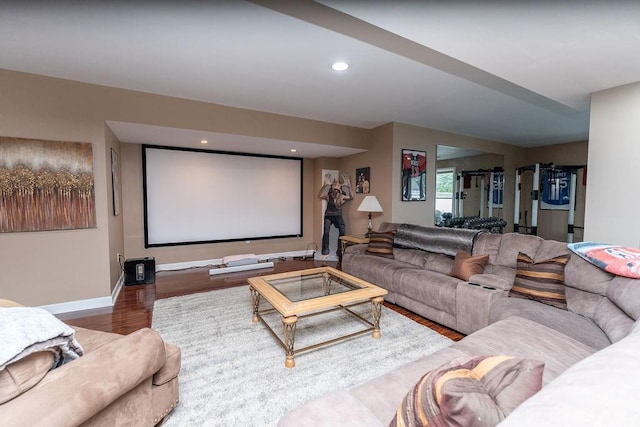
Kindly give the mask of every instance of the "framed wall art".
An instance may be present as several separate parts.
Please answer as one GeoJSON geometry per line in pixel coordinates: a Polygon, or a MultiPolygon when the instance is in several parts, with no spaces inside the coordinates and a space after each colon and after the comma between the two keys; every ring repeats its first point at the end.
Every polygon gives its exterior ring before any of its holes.
{"type": "Polygon", "coordinates": [[[426,201],[426,152],[417,150],[403,149],[401,158],[402,180],[402,201],[426,201]]]}
{"type": "Polygon", "coordinates": [[[370,167],[365,167],[363,168],[356,168],[356,193],[361,194],[370,194],[370,167]]]}
{"type": "Polygon", "coordinates": [[[0,137],[0,232],[23,232],[96,228],[96,220],[92,144],[90,143],[37,140],[20,138],[0,137]]]}
{"type": "Polygon", "coordinates": [[[119,164],[118,153],[111,147],[111,168],[112,188],[113,210],[114,217],[115,216],[119,215],[120,211],[119,188],[119,164]]]}

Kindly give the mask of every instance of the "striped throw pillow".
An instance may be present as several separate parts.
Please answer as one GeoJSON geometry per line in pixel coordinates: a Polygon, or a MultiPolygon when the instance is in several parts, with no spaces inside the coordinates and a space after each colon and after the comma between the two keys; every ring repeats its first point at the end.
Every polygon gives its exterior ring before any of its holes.
{"type": "Polygon", "coordinates": [[[501,355],[496,356],[478,356],[450,363],[426,373],[406,396],[398,408],[390,426],[442,426],[446,425],[475,426],[495,426],[515,409],[518,405],[541,389],[544,362],[501,355]]]}
{"type": "Polygon", "coordinates": [[[381,233],[377,232],[372,232],[369,237],[369,243],[366,252],[367,254],[380,256],[390,258],[394,258],[393,252],[393,248],[394,238],[395,232],[385,232],[381,233]]]}
{"type": "Polygon", "coordinates": [[[520,252],[517,259],[517,271],[513,286],[509,295],[511,297],[530,299],[562,309],[567,309],[565,293],[564,274],[564,269],[570,258],[569,254],[561,255],[547,260],[536,262],[530,257],[524,253],[520,252]]]}

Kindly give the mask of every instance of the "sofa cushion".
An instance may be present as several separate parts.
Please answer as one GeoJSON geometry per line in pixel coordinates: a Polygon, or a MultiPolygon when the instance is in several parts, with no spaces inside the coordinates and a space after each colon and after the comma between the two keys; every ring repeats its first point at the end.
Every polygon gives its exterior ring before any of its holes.
{"type": "Polygon", "coordinates": [[[369,238],[369,242],[366,251],[367,254],[385,257],[390,258],[394,258],[393,251],[394,237],[394,233],[390,232],[380,233],[372,232],[369,238]]]}
{"type": "Polygon", "coordinates": [[[27,391],[37,384],[52,369],[55,362],[55,354],[51,351],[39,351],[15,362],[7,366],[4,370],[0,371],[0,405],[14,398],[27,391]]]}
{"type": "Polygon", "coordinates": [[[515,280],[509,296],[512,297],[530,299],[559,308],[566,310],[567,304],[564,289],[564,268],[569,259],[569,255],[563,255],[537,262],[523,252],[519,252],[517,259],[517,268],[515,280]]]}
{"type": "Polygon", "coordinates": [[[626,427],[637,426],[640,418],[640,408],[637,404],[637,398],[640,387],[640,376],[636,374],[638,366],[638,348],[640,348],[640,334],[631,334],[627,337],[568,368],[565,372],[517,408],[501,423],[499,427],[560,426],[566,427],[581,426],[607,426],[626,427]]]}
{"type": "Polygon", "coordinates": [[[311,401],[296,408],[287,414],[277,422],[278,427],[333,427],[341,425],[345,426],[357,425],[371,427],[384,425],[380,421],[370,410],[355,397],[345,390],[338,390],[311,401]]]}
{"type": "Polygon", "coordinates": [[[576,340],[594,349],[601,349],[611,344],[610,339],[592,320],[569,311],[562,310],[530,300],[513,298],[502,298],[495,301],[491,306],[489,316],[489,322],[494,323],[515,316],[521,317],[533,321],[538,325],[544,325],[576,340]]]}
{"type": "Polygon", "coordinates": [[[466,281],[473,275],[482,273],[489,258],[489,254],[483,255],[473,256],[469,253],[465,251],[458,251],[455,257],[453,265],[449,275],[460,279],[466,281]]]}
{"type": "Polygon", "coordinates": [[[544,366],[542,362],[500,355],[498,356],[477,356],[463,360],[455,361],[427,373],[406,395],[390,425],[406,426],[431,424],[438,425],[494,426],[525,400],[541,389],[542,381],[542,374],[544,366]]]}
{"type": "Polygon", "coordinates": [[[500,246],[494,263],[499,266],[508,267],[515,269],[517,266],[517,256],[518,252],[521,252],[535,256],[543,239],[538,236],[518,234],[519,233],[509,233],[502,235],[500,242],[500,246]]]}

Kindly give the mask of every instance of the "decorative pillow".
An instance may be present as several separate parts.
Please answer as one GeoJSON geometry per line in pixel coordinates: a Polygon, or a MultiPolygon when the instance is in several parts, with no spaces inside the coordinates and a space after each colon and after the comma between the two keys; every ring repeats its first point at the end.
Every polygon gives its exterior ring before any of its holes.
{"type": "Polygon", "coordinates": [[[471,276],[475,274],[481,274],[484,270],[485,266],[489,259],[489,255],[470,256],[472,254],[461,250],[456,253],[452,269],[449,275],[465,281],[468,281],[471,276]]]}
{"type": "Polygon", "coordinates": [[[369,237],[369,243],[366,252],[367,254],[390,258],[394,258],[393,254],[394,232],[386,232],[382,233],[376,232],[372,232],[369,237]]]}
{"type": "Polygon", "coordinates": [[[479,356],[451,363],[435,369],[424,375],[402,401],[390,426],[458,425],[463,426],[495,426],[524,401],[542,388],[543,362],[500,355],[498,356],[479,356]]]}
{"type": "Polygon", "coordinates": [[[640,249],[629,247],[616,246],[592,242],[581,242],[568,244],[568,248],[582,258],[596,266],[610,273],[621,276],[636,279],[640,278],[640,249]]]}
{"type": "Polygon", "coordinates": [[[517,259],[517,269],[514,283],[509,295],[511,297],[530,299],[562,309],[567,309],[565,293],[564,274],[564,269],[570,258],[569,254],[559,256],[542,261],[536,262],[530,257],[524,253],[520,252],[517,259]]]}
{"type": "Polygon", "coordinates": [[[7,366],[4,370],[0,371],[0,405],[14,398],[27,391],[37,384],[53,367],[55,359],[53,351],[41,351],[32,354],[22,359],[7,366]]]}

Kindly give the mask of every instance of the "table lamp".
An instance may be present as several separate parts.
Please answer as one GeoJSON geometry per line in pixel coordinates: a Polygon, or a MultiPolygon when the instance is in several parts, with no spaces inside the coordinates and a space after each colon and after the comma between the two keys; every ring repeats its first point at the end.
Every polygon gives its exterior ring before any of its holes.
{"type": "Polygon", "coordinates": [[[372,212],[384,212],[376,197],[374,196],[366,196],[358,207],[357,211],[368,212],[368,231],[366,235],[368,238],[372,231],[372,212]]]}

